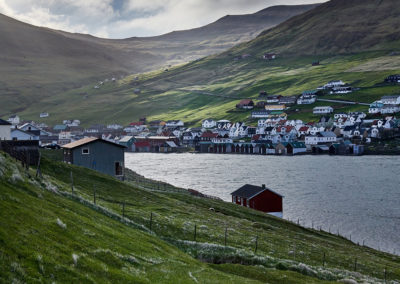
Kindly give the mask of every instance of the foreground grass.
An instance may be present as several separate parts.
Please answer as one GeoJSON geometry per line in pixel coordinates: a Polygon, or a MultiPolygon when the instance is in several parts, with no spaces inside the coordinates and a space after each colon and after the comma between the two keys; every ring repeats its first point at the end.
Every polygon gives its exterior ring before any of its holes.
{"type": "Polygon", "coordinates": [[[382,279],[386,267],[388,280],[400,279],[399,257],[357,245],[345,239],[323,232],[299,227],[292,223],[225,202],[191,196],[184,190],[159,187],[147,180],[146,189],[142,189],[143,179],[138,185],[138,178],[124,183],[90,170],[44,159],[42,169],[44,180],[29,178],[28,173],[15,165],[9,158],[1,155],[1,174],[0,249],[1,279],[8,283],[15,279],[26,282],[49,279],[59,282],[156,282],[184,283],[198,281],[207,283],[226,282],[315,283],[349,278],[372,283],[382,279]],[[71,170],[74,178],[74,193],[71,193],[70,176],[71,170]],[[92,204],[94,189],[96,190],[96,204],[92,204]],[[324,252],[326,256],[325,268],[322,264],[324,252]],[[257,236],[257,253],[253,253],[257,236]],[[358,263],[354,273],[355,256],[358,263]],[[196,238],[193,233],[196,225],[196,238]],[[225,246],[225,228],[227,233],[225,246]],[[122,204],[126,207],[123,213],[122,204]]]}

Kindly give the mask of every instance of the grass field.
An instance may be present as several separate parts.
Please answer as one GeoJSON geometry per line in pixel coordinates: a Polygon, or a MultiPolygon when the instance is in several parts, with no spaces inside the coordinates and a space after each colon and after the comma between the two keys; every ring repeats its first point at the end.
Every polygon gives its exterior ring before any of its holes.
{"type": "MultiPolygon", "coordinates": [[[[400,93],[400,86],[381,84],[388,75],[400,72],[396,64],[379,66],[379,62],[397,59],[382,52],[369,52],[350,55],[344,55],[319,57],[322,65],[313,67],[310,63],[316,59],[312,56],[296,57],[282,57],[269,62],[254,57],[244,60],[234,61],[232,57],[222,56],[210,57],[184,65],[172,68],[167,71],[157,71],[129,76],[115,83],[107,83],[99,89],[94,89],[94,84],[54,95],[36,103],[32,101],[29,108],[21,113],[22,117],[50,123],[59,123],[62,119],[73,118],[80,119],[85,126],[95,123],[109,123],[114,122],[125,124],[144,116],[150,119],[182,119],[190,125],[199,125],[201,120],[210,117],[217,119],[248,120],[251,111],[244,112],[235,110],[235,106],[241,98],[252,98],[257,100],[259,91],[266,90],[269,94],[292,95],[301,94],[302,91],[314,89],[331,80],[339,79],[361,89],[349,95],[329,95],[325,98],[339,98],[369,103],[385,95],[400,93]],[[50,117],[46,119],[38,119],[38,114],[44,110],[50,112],[50,117]],[[140,93],[135,93],[135,89],[140,89],[140,93]]],[[[315,105],[300,107],[304,111],[300,114],[291,113],[290,118],[301,118],[307,120],[315,120],[310,111],[315,105]]],[[[366,111],[368,107],[342,105],[337,107],[337,111],[361,110],[366,111]]]]}
{"type": "Polygon", "coordinates": [[[121,182],[93,171],[52,161],[47,158],[43,159],[42,169],[44,180],[35,179],[33,168],[28,173],[7,157],[0,153],[0,205],[5,209],[0,211],[0,263],[3,268],[0,272],[0,278],[7,282],[18,280],[22,282],[32,282],[48,279],[58,282],[165,282],[176,283],[199,282],[203,283],[228,282],[239,283],[255,281],[274,283],[325,283],[342,279],[354,279],[368,283],[383,281],[385,268],[387,280],[400,279],[399,257],[354,244],[348,240],[322,231],[303,228],[293,223],[225,202],[191,196],[182,189],[162,186],[134,175],[126,182],[121,182]],[[71,170],[74,178],[74,193],[71,193],[70,176],[71,170]],[[92,204],[94,189],[96,190],[96,204],[92,204]]]}

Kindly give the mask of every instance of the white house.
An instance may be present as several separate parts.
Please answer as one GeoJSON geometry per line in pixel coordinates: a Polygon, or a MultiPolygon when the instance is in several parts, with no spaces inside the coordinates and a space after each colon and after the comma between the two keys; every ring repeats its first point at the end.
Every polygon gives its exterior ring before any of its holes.
{"type": "Polygon", "coordinates": [[[330,90],[330,94],[347,94],[353,92],[353,91],[352,87],[348,86],[342,86],[338,87],[333,87],[331,91],[330,90]]]}
{"type": "Polygon", "coordinates": [[[124,126],[117,124],[109,124],[111,125],[107,125],[107,129],[112,129],[116,130],[124,128],[122,127],[124,126]]]}
{"type": "Polygon", "coordinates": [[[169,127],[179,127],[184,126],[184,122],[180,120],[170,120],[166,122],[166,126],[169,127]]]}
{"type": "Polygon", "coordinates": [[[383,108],[384,104],[380,101],[376,101],[372,103],[371,103],[369,107],[369,113],[373,114],[380,113],[382,108],[383,108]]]}
{"type": "Polygon", "coordinates": [[[337,141],[337,137],[335,133],[328,131],[330,132],[321,132],[316,135],[306,136],[305,139],[305,144],[308,145],[315,145],[323,143],[334,143],[337,141]]]}
{"type": "Polygon", "coordinates": [[[202,127],[207,129],[216,127],[217,123],[215,120],[211,119],[206,119],[202,121],[202,127]]]}
{"type": "Polygon", "coordinates": [[[10,123],[7,121],[0,119],[0,140],[11,140],[11,123],[10,123]]]}
{"type": "Polygon", "coordinates": [[[383,96],[380,101],[384,104],[386,105],[387,104],[398,104],[396,105],[400,104],[400,95],[395,95],[391,96],[383,96]]]}
{"type": "Polygon", "coordinates": [[[13,115],[9,117],[7,121],[11,123],[13,125],[18,125],[20,122],[20,117],[17,115],[13,115]]]}
{"type": "Polygon", "coordinates": [[[333,113],[333,108],[329,106],[321,106],[317,107],[314,107],[313,110],[313,114],[326,114],[333,113]]]}
{"type": "Polygon", "coordinates": [[[18,128],[24,131],[40,131],[40,128],[36,126],[31,123],[26,123],[21,126],[19,127],[18,128]]]}
{"type": "Polygon", "coordinates": [[[400,111],[400,106],[396,104],[386,104],[381,108],[380,113],[383,114],[391,114],[396,113],[400,111]]]}
{"type": "Polygon", "coordinates": [[[40,113],[39,117],[40,115],[40,118],[45,118],[49,117],[49,113],[45,112],[41,112],[43,113],[40,113]]]}
{"type": "Polygon", "coordinates": [[[334,80],[329,82],[323,86],[325,89],[329,88],[340,87],[345,85],[345,83],[341,80],[334,80]]]}
{"type": "Polygon", "coordinates": [[[301,105],[304,104],[312,104],[316,102],[316,95],[301,95],[297,100],[297,104],[301,105]]]}
{"type": "Polygon", "coordinates": [[[35,133],[25,131],[20,129],[13,129],[11,132],[11,139],[14,140],[39,140],[39,135],[33,134],[35,133]]]}

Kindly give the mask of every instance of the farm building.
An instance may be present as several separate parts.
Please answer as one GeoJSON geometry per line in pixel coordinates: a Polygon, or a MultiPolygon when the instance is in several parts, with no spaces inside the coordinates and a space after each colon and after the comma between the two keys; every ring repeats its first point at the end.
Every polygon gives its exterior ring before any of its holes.
{"type": "Polygon", "coordinates": [[[283,196],[269,189],[263,184],[261,187],[252,185],[246,184],[235,191],[231,193],[232,197],[232,203],[251,208],[260,211],[268,213],[283,218],[283,196]]]}
{"type": "Polygon", "coordinates": [[[125,150],[128,152],[134,152],[134,146],[135,138],[132,136],[124,136],[119,140],[119,144],[125,146],[126,148],[125,150]]]}
{"type": "Polygon", "coordinates": [[[62,147],[64,150],[64,162],[92,169],[118,178],[123,179],[124,175],[124,156],[125,146],[120,145],[103,139],[93,137],[89,137],[67,144],[62,147]]]}

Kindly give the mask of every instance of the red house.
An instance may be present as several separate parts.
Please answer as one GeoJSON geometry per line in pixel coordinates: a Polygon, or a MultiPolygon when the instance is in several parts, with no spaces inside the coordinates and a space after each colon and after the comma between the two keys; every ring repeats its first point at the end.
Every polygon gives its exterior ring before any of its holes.
{"type": "Polygon", "coordinates": [[[261,187],[252,185],[246,184],[235,191],[231,193],[232,197],[232,202],[242,206],[248,207],[257,210],[272,214],[278,217],[283,217],[283,196],[267,188],[266,188],[264,184],[261,187]]]}

